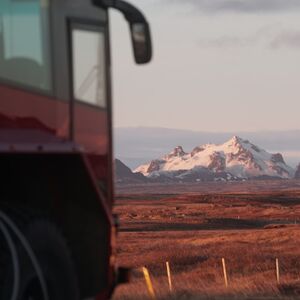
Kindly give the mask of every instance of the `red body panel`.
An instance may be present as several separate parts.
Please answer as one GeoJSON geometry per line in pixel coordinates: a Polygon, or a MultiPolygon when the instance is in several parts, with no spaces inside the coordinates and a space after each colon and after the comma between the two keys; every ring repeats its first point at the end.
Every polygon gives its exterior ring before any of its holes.
{"type": "MultiPolygon", "coordinates": [[[[79,154],[83,162],[84,171],[88,176],[91,188],[96,193],[100,209],[103,213],[99,217],[106,225],[95,228],[95,232],[101,232],[98,243],[102,244],[102,249],[99,258],[103,269],[106,273],[105,277],[106,287],[98,298],[107,300],[114,283],[114,269],[110,262],[112,251],[110,239],[113,223],[111,210],[112,206],[112,169],[110,143],[111,139],[108,111],[81,103],[76,103],[71,111],[69,102],[55,99],[49,96],[42,95],[0,84],[0,152],[7,153],[27,153],[40,155],[42,153],[60,153],[74,155],[74,152],[79,154]],[[71,123],[70,115],[75,116],[71,123]],[[104,236],[105,240],[101,241],[104,236]]],[[[59,215],[64,212],[62,198],[52,200],[56,210],[58,220],[64,220],[64,216],[59,215]]],[[[84,194],[83,201],[89,201],[84,194]]]]}
{"type": "MultiPolygon", "coordinates": [[[[64,149],[66,144],[70,142],[70,111],[68,102],[59,101],[47,96],[39,95],[0,85],[0,146],[6,144],[13,146],[17,145],[21,148],[28,149],[28,146],[33,144],[47,147],[51,146],[52,151],[64,149]]],[[[80,145],[82,152],[87,155],[87,159],[96,179],[101,182],[100,186],[105,186],[106,201],[109,208],[112,204],[110,200],[111,181],[110,183],[111,165],[109,159],[109,133],[107,112],[81,103],[74,104],[74,145],[80,145]]]]}

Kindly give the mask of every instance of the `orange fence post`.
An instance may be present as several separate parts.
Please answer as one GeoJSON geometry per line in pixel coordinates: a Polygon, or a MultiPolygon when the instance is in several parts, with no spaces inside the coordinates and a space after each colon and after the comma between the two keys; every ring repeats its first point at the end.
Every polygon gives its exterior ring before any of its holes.
{"type": "Polygon", "coordinates": [[[143,272],[147,287],[149,294],[151,298],[151,299],[156,300],[156,298],[152,283],[148,269],[145,267],[142,268],[143,272]]]}
{"type": "Polygon", "coordinates": [[[167,260],[166,264],[168,279],[169,289],[171,293],[173,290],[171,276],[170,266],[168,261],[167,260]]]}

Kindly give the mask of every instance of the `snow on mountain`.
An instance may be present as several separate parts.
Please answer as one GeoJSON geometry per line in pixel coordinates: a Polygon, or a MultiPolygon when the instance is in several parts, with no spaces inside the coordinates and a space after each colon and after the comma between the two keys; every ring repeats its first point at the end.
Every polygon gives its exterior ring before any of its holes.
{"type": "Polygon", "coordinates": [[[280,153],[272,154],[258,147],[247,140],[235,136],[223,144],[218,145],[212,144],[207,144],[195,147],[190,153],[185,153],[181,146],[176,147],[173,151],[159,159],[154,160],[149,163],[139,166],[134,172],[139,172],[149,177],[156,177],[160,176],[177,177],[182,179],[192,176],[192,180],[197,179],[197,175],[202,174],[198,179],[202,179],[204,173],[206,179],[219,177],[225,180],[238,179],[263,178],[264,177],[289,178],[293,178],[295,173],[294,169],[287,165],[280,153]]]}

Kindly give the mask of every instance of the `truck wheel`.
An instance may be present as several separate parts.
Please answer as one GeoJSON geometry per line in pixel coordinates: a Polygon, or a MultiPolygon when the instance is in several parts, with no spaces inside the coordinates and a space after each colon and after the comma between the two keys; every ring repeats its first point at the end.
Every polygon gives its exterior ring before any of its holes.
{"type": "MultiPolygon", "coordinates": [[[[54,224],[43,219],[39,220],[31,221],[22,232],[29,243],[35,255],[43,274],[45,282],[47,286],[49,300],[64,300],[68,299],[79,300],[79,294],[76,274],[71,256],[65,240],[54,224]]],[[[24,248],[14,236],[14,239],[17,244],[20,268],[20,282],[17,300],[44,300],[43,294],[38,276],[28,255],[24,248]]],[[[11,262],[6,254],[7,259],[6,276],[1,276],[4,280],[2,289],[4,294],[0,299],[10,299],[12,291],[13,273],[11,266],[11,262]]]]}

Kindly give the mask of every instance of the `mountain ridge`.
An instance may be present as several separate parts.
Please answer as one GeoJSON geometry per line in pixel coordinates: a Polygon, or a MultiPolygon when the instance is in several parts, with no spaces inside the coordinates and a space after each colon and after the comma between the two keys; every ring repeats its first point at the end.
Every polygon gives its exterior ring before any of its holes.
{"type": "Polygon", "coordinates": [[[295,179],[300,179],[300,163],[299,163],[296,169],[295,175],[295,179]]]}
{"type": "Polygon", "coordinates": [[[147,181],[147,179],[143,174],[139,173],[133,173],[130,168],[123,163],[123,162],[118,159],[115,159],[114,163],[115,171],[115,177],[116,183],[142,183],[147,181]]]}

